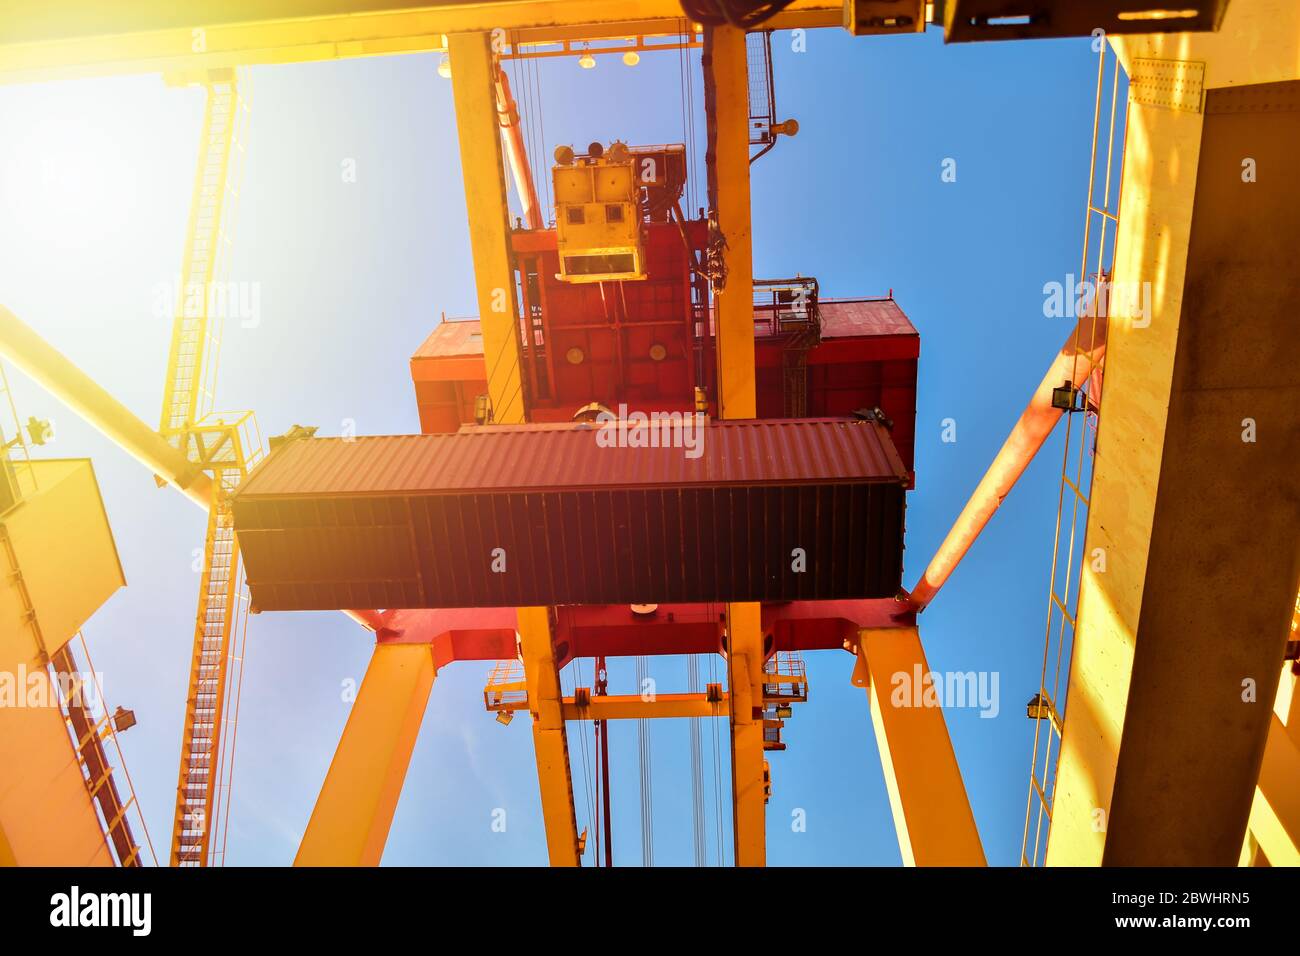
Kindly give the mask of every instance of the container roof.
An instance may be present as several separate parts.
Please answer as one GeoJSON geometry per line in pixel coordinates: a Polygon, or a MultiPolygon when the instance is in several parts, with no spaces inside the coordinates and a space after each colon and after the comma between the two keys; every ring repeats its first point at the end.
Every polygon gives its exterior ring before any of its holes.
{"type": "Polygon", "coordinates": [[[708,422],[696,436],[690,428],[674,434],[669,426],[630,426],[621,433],[616,424],[552,424],[468,427],[452,434],[306,439],[289,442],[268,458],[240,486],[238,498],[464,492],[644,488],[686,485],[762,485],[877,481],[906,482],[907,472],[883,426],[871,422],[837,418],[708,422]],[[674,438],[676,447],[640,447],[656,438],[661,443],[674,438]]]}

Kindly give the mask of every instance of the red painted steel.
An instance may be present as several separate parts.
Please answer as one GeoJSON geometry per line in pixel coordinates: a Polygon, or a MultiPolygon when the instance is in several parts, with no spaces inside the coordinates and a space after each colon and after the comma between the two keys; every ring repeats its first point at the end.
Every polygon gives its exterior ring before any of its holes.
{"type": "MultiPolygon", "coordinates": [[[[721,604],[662,604],[649,616],[633,613],[629,605],[563,605],[555,608],[555,643],[561,667],[574,658],[648,656],[721,652],[723,622],[721,604]]],[[[439,667],[453,661],[510,659],[516,655],[516,612],[514,608],[459,608],[384,611],[376,636],[379,643],[433,644],[435,661],[439,667]]],[[[861,628],[913,627],[916,615],[908,605],[893,599],[835,601],[797,601],[762,605],[761,619],[764,633],[773,635],[772,651],[838,649],[861,628]]]]}
{"type": "Polygon", "coordinates": [[[706,330],[696,327],[704,307],[695,308],[703,289],[694,289],[690,262],[701,257],[707,244],[707,225],[700,220],[682,223],[650,222],[644,225],[645,280],[617,282],[571,283],[558,279],[559,263],[554,230],[514,233],[512,239],[519,271],[527,334],[523,337],[524,368],[530,420],[569,420],[576,409],[594,400],[610,406],[625,401],[642,410],[692,407],[694,386],[700,384],[697,368],[708,378],[712,362],[696,356],[706,330]]]}
{"type": "MultiPolygon", "coordinates": [[[[895,300],[889,299],[820,300],[822,340],[807,356],[808,416],[813,417],[846,417],[859,409],[881,407],[893,423],[891,439],[909,473],[913,469],[914,428],[919,335],[895,300]]],[[[474,419],[474,397],[486,393],[480,325],[476,319],[440,323],[410,360],[423,433],[451,432],[474,419]]],[[[599,329],[578,327],[575,319],[534,364],[539,370],[555,364],[562,398],[529,402],[532,421],[568,421],[579,407],[593,400],[612,401],[598,393],[592,371],[570,369],[563,353],[575,345],[583,350],[584,360],[610,361],[612,346],[590,344],[599,341],[599,329]]],[[[783,414],[783,344],[760,334],[756,340],[756,394],[759,418],[777,418],[783,414]]],[[[647,398],[644,389],[632,404],[641,411],[690,407],[689,367],[682,353],[669,352],[653,373],[655,390],[672,388],[672,398],[647,398]]],[[[554,250],[554,232],[514,233],[515,252],[539,253],[554,250]]],[[[629,362],[645,360],[638,352],[648,350],[650,342],[636,337],[657,325],[623,332],[629,362]]],[[[548,306],[574,308],[566,293],[554,294],[547,285],[548,306]]],[[[711,374],[711,344],[705,344],[711,374]]],[[[650,379],[638,372],[634,374],[649,384],[650,379]]]]}
{"type": "Polygon", "coordinates": [[[421,431],[426,434],[457,431],[461,424],[474,423],[476,397],[487,393],[483,343],[480,323],[477,319],[450,321],[444,319],[427,338],[409,361],[415,391],[421,431]]]}

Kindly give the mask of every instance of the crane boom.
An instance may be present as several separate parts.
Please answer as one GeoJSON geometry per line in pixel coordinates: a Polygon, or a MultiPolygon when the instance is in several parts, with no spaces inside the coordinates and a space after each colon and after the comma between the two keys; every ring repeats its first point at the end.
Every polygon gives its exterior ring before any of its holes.
{"type": "Polygon", "coordinates": [[[160,431],[172,439],[180,438],[197,417],[203,366],[210,334],[209,293],[212,285],[235,120],[234,112],[238,99],[233,70],[212,74],[205,86],[207,95],[197,171],[191,203],[176,312],[165,383],[160,431]]]}
{"type": "Polygon", "coordinates": [[[210,73],[205,84],[207,98],[170,349],[160,429],[162,435],[212,478],[212,492],[200,570],[201,574],[181,747],[170,859],[172,865],[206,865],[212,858],[218,766],[221,762],[223,718],[231,661],[230,642],[236,610],[239,557],[227,497],[247,472],[246,449],[238,422],[199,423],[199,402],[205,383],[205,360],[212,360],[216,345],[213,323],[220,318],[209,314],[224,203],[239,99],[232,69],[210,73]]]}

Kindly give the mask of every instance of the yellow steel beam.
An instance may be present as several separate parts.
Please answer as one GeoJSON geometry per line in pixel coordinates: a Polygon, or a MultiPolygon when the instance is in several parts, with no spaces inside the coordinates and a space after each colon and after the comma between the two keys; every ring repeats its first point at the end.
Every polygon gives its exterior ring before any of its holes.
{"type": "MultiPolygon", "coordinates": [[[[213,501],[213,483],[211,477],[159,434],[155,432],[131,411],[5,307],[0,304],[0,354],[151,471],[156,476],[173,485],[206,512],[213,501]]],[[[374,630],[374,622],[369,612],[345,610],[346,614],[367,629],[374,630]]]]}
{"type": "MultiPolygon", "coordinates": [[[[305,62],[348,57],[432,51],[442,48],[444,34],[503,32],[522,42],[655,34],[679,30],[684,22],[679,0],[480,0],[470,3],[397,0],[190,0],[182,4],[161,0],[107,4],[99,0],[10,0],[0,21],[0,82],[25,82],[122,73],[192,71],[253,64],[305,62]]],[[[778,29],[840,26],[842,4],[836,0],[797,0],[765,25],[778,29]]]]}
{"type": "Polygon", "coordinates": [[[930,672],[916,628],[893,629],[865,629],[859,632],[858,659],[852,682],[866,688],[903,862],[908,866],[984,866],[986,861],[940,705],[918,685],[930,672]]]}
{"type": "MultiPolygon", "coordinates": [[[[495,86],[497,76],[490,33],[450,34],[448,41],[469,226],[485,355],[486,376],[494,423],[513,424],[525,421],[514,288],[514,271],[509,248],[508,210],[495,86]]],[[[544,606],[517,609],[524,667],[533,719],[533,733],[541,797],[551,865],[578,866],[578,839],[558,672],[553,651],[548,609],[544,606]]]]}
{"type": "Polygon", "coordinates": [[[206,510],[212,502],[212,483],[209,476],[188,460],[183,452],[175,448],[6,308],[0,305],[0,352],[36,382],[89,422],[157,475],[175,486],[206,510]]]}
{"type": "MultiPolygon", "coordinates": [[[[1241,208],[1265,214],[1294,207],[1294,186],[1287,206],[1286,177],[1246,183],[1244,161],[1263,169],[1295,151],[1262,155],[1263,137],[1234,134],[1206,139],[1207,124],[1237,122],[1212,111],[1216,90],[1249,97],[1249,86],[1299,78],[1300,6],[1285,0],[1249,0],[1229,4],[1218,33],[1137,35],[1111,38],[1130,84],[1112,286],[1143,290],[1139,302],[1110,311],[1101,433],[1093,474],[1064,723],[1046,861],[1050,865],[1095,866],[1112,853],[1117,775],[1122,741],[1149,741],[1148,752],[1170,762],[1169,783],[1152,792],[1148,784],[1132,789],[1130,807],[1150,807],[1148,796],[1186,798],[1192,813],[1164,813],[1160,828],[1135,820],[1125,852],[1139,839],[1163,853],[1186,842],[1179,833],[1209,833],[1211,791],[1224,792],[1250,780],[1205,761],[1204,707],[1193,722],[1184,722],[1163,706],[1157,688],[1186,688],[1182,667],[1200,691],[1184,703],[1235,707],[1214,730],[1245,726],[1252,708],[1264,707],[1273,676],[1258,665],[1207,668],[1206,659],[1188,643],[1189,631],[1198,631],[1216,661],[1247,646],[1265,632],[1250,622],[1264,605],[1262,583],[1283,570],[1294,549],[1267,547],[1263,564],[1255,564],[1258,546],[1285,527],[1265,509],[1288,489],[1286,480],[1257,495],[1227,467],[1243,449],[1264,455],[1286,445],[1287,410],[1294,407],[1294,374],[1272,375],[1264,358],[1293,363],[1285,350],[1251,352],[1251,343],[1269,340],[1261,322],[1271,315],[1280,330],[1290,313],[1255,307],[1238,289],[1288,302],[1285,287],[1294,270],[1270,271],[1264,251],[1249,255],[1235,244],[1236,234],[1198,204],[1198,184],[1236,183],[1241,208]],[[1184,349],[1197,341],[1204,322],[1192,322],[1180,336],[1185,312],[1221,289],[1229,297],[1213,325],[1230,330],[1235,348],[1221,349],[1207,367],[1184,349]],[[1194,491],[1205,500],[1248,504],[1252,516],[1243,522],[1221,508],[1207,527],[1184,514],[1158,521],[1182,475],[1195,475],[1194,491]],[[1232,263],[1252,266],[1249,281],[1229,281],[1222,269],[1188,268],[1195,224],[1204,221],[1203,236],[1234,236],[1232,263]],[[1242,606],[1182,601],[1170,587],[1183,578],[1201,594],[1233,593],[1234,586],[1212,584],[1211,567],[1235,574],[1252,598],[1242,606]],[[1151,659],[1142,686],[1138,662],[1156,643],[1147,641],[1148,609],[1162,606],[1183,617],[1166,631],[1164,660],[1151,659]],[[1166,482],[1167,449],[1217,449],[1211,473],[1174,468],[1166,482]],[[1230,561],[1203,560],[1178,545],[1177,528],[1217,532],[1207,551],[1233,555],[1230,561]],[[1178,366],[1201,370],[1201,392],[1174,390],[1178,366]],[[1244,359],[1252,366],[1253,390],[1227,381],[1223,372],[1244,359]],[[1241,694],[1243,678],[1258,680],[1258,704],[1220,704],[1241,694]],[[1259,424],[1260,443],[1243,444],[1243,418],[1259,424]],[[1161,99],[1164,79],[1183,91],[1171,109],[1161,99]],[[1205,439],[1219,436],[1225,421],[1233,430],[1231,443],[1207,445],[1205,439]],[[1236,171],[1232,178],[1217,175],[1227,154],[1236,171]],[[1151,564],[1162,537],[1166,548],[1163,566],[1151,564]],[[1198,754],[1190,765],[1183,762],[1180,747],[1198,754]],[[1180,417],[1184,433],[1170,433],[1180,417]],[[1154,725],[1171,731],[1152,737],[1154,725]]],[[[1293,248],[1260,215],[1246,239],[1264,235],[1278,249],[1293,248]]],[[[1261,127],[1279,135],[1290,125],[1286,108],[1275,108],[1261,127]]],[[[1224,838],[1214,859],[1198,855],[1196,863],[1231,863],[1224,838]]]]}
{"type": "Polygon", "coordinates": [[[728,669],[731,711],[734,859],[737,866],[764,866],[766,862],[765,813],[767,798],[764,746],[764,726],[762,714],[763,644],[759,604],[755,603],[728,604],[727,615],[729,647],[728,669]]]}
{"type": "Polygon", "coordinates": [[[221,242],[222,217],[239,99],[234,71],[223,71],[222,75],[208,77],[205,86],[205,108],[182,262],[181,279],[169,353],[159,431],[169,436],[180,435],[197,420],[210,335],[209,330],[208,300],[221,242]]]}
{"type": "Polygon", "coordinates": [[[16,867],[18,862],[2,826],[0,826],[0,867],[16,867]]]}
{"type": "Polygon", "coordinates": [[[297,866],[371,866],[379,864],[437,669],[429,645],[376,645],[295,860],[297,866]]]}
{"type": "MultiPolygon", "coordinates": [[[[74,745],[66,719],[85,716],[83,708],[59,706],[59,698],[75,699],[75,687],[59,688],[49,669],[52,659],[59,674],[77,673],[77,666],[68,667],[67,645],[81,627],[125,581],[102,500],[89,460],[34,460],[13,463],[24,501],[0,517],[0,622],[0,673],[14,678],[17,700],[0,699],[0,767],[6,768],[0,786],[0,866],[113,865],[114,859],[97,804],[110,819],[122,805],[107,776],[102,754],[79,721],[74,745]],[[47,703],[51,706],[20,706],[24,703],[47,703]]],[[[119,825],[112,848],[129,853],[130,839],[119,825]]]]}
{"type": "Polygon", "coordinates": [[[565,720],[598,720],[718,717],[728,705],[728,695],[723,693],[717,701],[710,701],[706,693],[684,694],[662,694],[647,700],[638,695],[619,695],[589,696],[585,704],[580,704],[572,697],[563,698],[563,715],[565,720]]]}
{"type": "Polygon", "coordinates": [[[466,202],[492,418],[495,423],[516,423],[524,421],[524,412],[513,267],[510,257],[508,211],[496,93],[496,76],[490,34],[453,34],[448,40],[466,202]]]}
{"type": "Polygon", "coordinates": [[[749,172],[748,81],[745,34],[730,26],[713,30],[712,57],[716,119],[716,171],[718,220],[725,242],[726,285],[716,291],[718,386],[719,411],[722,418],[748,419],[756,416],[750,178],[749,172]]]}
{"type": "Polygon", "coordinates": [[[518,629],[527,685],[543,815],[546,830],[550,864],[554,866],[577,866],[579,862],[578,836],[567,747],[564,712],[559,677],[553,650],[549,611],[546,607],[518,608],[518,629]]]}
{"type": "MultiPolygon", "coordinates": [[[[748,135],[748,74],[744,31],[729,27],[712,29],[710,57],[716,130],[714,142],[718,221],[725,240],[726,285],[714,291],[717,320],[718,409],[722,418],[752,419],[756,414],[753,313],[753,282],[748,135]]],[[[730,649],[728,661],[731,719],[735,861],[738,866],[765,866],[765,816],[766,794],[762,712],[763,637],[758,603],[728,604],[727,612],[730,649]]]]}

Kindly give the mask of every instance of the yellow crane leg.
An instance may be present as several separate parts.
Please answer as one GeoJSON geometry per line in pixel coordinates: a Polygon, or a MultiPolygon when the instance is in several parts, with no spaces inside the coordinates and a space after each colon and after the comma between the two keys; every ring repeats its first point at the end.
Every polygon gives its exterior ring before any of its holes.
{"type": "Polygon", "coordinates": [[[711,70],[713,75],[716,128],[715,156],[717,189],[718,223],[726,242],[724,256],[726,267],[725,285],[715,293],[717,317],[718,406],[721,418],[748,419],[756,416],[750,176],[749,172],[748,81],[745,32],[735,27],[719,27],[712,30],[711,70]]]}
{"type": "MultiPolygon", "coordinates": [[[[370,0],[264,0],[236,3],[227,0],[133,0],[129,3],[106,4],[101,0],[44,0],[40,3],[6,4],[4,21],[0,21],[0,82],[27,82],[128,73],[193,71],[247,64],[292,63],[438,50],[443,34],[505,30],[512,42],[555,42],[563,39],[660,35],[683,30],[681,0],[474,0],[467,2],[392,0],[379,5],[370,0]]],[[[796,0],[763,25],[770,30],[841,26],[843,0],[796,0]]]]}
{"type": "Polygon", "coordinates": [[[379,864],[436,673],[430,645],[381,645],[376,646],[294,861],[296,866],[373,866],[379,864]]]}
{"type": "MultiPolygon", "coordinates": [[[[710,55],[716,132],[714,154],[719,227],[725,239],[726,284],[714,291],[717,320],[718,407],[722,418],[747,419],[756,416],[752,251],[748,132],[748,80],[745,32],[732,26],[712,29],[710,55]]],[[[758,603],[729,604],[727,610],[730,649],[728,660],[731,709],[734,853],[737,866],[765,866],[765,832],[766,778],[763,745],[762,701],[763,640],[758,603]]]]}
{"type": "Polygon", "coordinates": [[[497,69],[494,64],[490,33],[451,34],[448,45],[472,256],[474,264],[489,397],[494,423],[516,423],[524,421],[524,411],[514,277],[509,245],[508,203],[504,175],[496,92],[497,69]]]}
{"type": "Polygon", "coordinates": [[[859,632],[858,659],[852,682],[866,688],[903,862],[907,866],[984,866],[986,860],[942,712],[932,697],[929,705],[922,684],[929,669],[916,628],[891,629],[865,629],[859,632]]]}
{"type": "Polygon", "coordinates": [[[551,866],[579,866],[578,839],[560,681],[553,650],[548,607],[518,608],[518,626],[532,720],[532,728],[538,771],[540,795],[551,866]]]}
{"type": "Polygon", "coordinates": [[[765,768],[762,688],[764,655],[759,603],[740,603],[727,605],[729,647],[728,664],[731,710],[734,860],[738,867],[759,867],[766,865],[765,815],[768,782],[765,768]]]}

